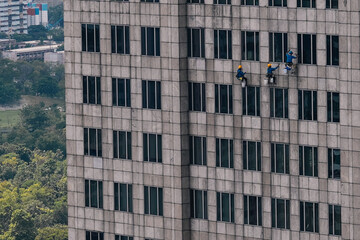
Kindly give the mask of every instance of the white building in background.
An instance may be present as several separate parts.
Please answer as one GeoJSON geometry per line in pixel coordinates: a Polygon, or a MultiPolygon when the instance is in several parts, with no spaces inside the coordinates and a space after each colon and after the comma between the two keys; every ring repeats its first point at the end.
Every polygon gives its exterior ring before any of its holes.
{"type": "Polygon", "coordinates": [[[27,14],[27,26],[36,25],[42,25],[46,27],[48,24],[48,4],[46,3],[28,3],[27,14]]]}
{"type": "Polygon", "coordinates": [[[54,52],[62,44],[52,44],[54,45],[35,46],[37,47],[24,48],[14,49],[2,52],[2,57],[5,58],[9,59],[13,61],[22,60],[28,61],[33,60],[44,60],[44,54],[48,52],[54,52]]]}
{"type": "Polygon", "coordinates": [[[9,34],[18,33],[27,33],[27,15],[26,6],[27,2],[23,0],[14,0],[10,1],[6,0],[0,0],[0,32],[11,33],[9,34]]]}

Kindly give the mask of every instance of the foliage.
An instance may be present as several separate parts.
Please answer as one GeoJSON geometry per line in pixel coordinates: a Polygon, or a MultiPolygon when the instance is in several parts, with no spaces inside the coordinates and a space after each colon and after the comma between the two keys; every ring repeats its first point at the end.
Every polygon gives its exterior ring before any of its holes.
{"type": "Polygon", "coordinates": [[[0,59],[0,104],[11,104],[19,100],[21,95],[29,95],[27,94],[50,97],[64,97],[64,65],[53,65],[38,61],[29,62],[21,61],[14,62],[7,59],[0,59]]]}
{"type": "Polygon", "coordinates": [[[31,38],[31,40],[46,40],[47,38],[47,34],[48,30],[42,25],[32,25],[28,27],[28,36],[32,37],[31,38]]]}
{"type": "Polygon", "coordinates": [[[53,25],[58,23],[60,27],[63,27],[64,25],[63,23],[64,21],[60,19],[63,19],[63,14],[64,10],[63,8],[63,4],[61,4],[56,6],[50,7],[49,6],[48,12],[49,20],[48,18],[49,24],[53,25]]]}
{"type": "Polygon", "coordinates": [[[4,39],[8,38],[8,35],[6,33],[2,32],[0,32],[0,39],[4,39]]]}
{"type": "Polygon", "coordinates": [[[67,221],[66,194],[66,161],[63,161],[63,155],[59,152],[34,150],[32,151],[25,147],[19,145],[7,144],[2,144],[0,148],[0,240],[33,240],[52,239],[67,240],[67,231],[66,227],[67,221]]]}
{"type": "Polygon", "coordinates": [[[57,42],[63,42],[64,40],[64,32],[63,28],[54,28],[50,30],[49,30],[48,34],[50,37],[50,35],[52,36],[52,40],[56,41],[57,42]]]}

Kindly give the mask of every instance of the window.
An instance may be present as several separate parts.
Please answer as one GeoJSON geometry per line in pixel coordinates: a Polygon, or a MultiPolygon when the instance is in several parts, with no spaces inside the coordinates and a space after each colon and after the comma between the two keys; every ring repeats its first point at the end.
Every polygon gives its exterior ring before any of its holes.
{"type": "Polygon", "coordinates": [[[130,79],[122,79],[112,78],[112,100],[113,106],[120,106],[127,107],[131,107],[131,94],[130,79]]]}
{"type": "Polygon", "coordinates": [[[85,207],[102,208],[103,208],[103,188],[102,181],[89,180],[85,180],[85,207]]]}
{"type": "Polygon", "coordinates": [[[129,26],[111,26],[111,43],[112,53],[126,54],[130,54],[130,41],[129,26]]]}
{"type": "Polygon", "coordinates": [[[189,146],[190,162],[191,164],[200,165],[206,165],[207,163],[207,158],[206,149],[207,151],[206,144],[206,137],[192,136],[190,136],[189,139],[189,146]]]}
{"type": "Polygon", "coordinates": [[[98,232],[86,231],[86,240],[104,240],[104,234],[102,232],[98,232]]]}
{"type": "Polygon", "coordinates": [[[233,168],[233,140],[227,139],[222,139],[216,138],[216,166],[219,167],[229,168],[233,168]]]}
{"type": "Polygon", "coordinates": [[[288,118],[288,89],[272,88],[270,88],[270,117],[277,118],[288,118]]]}
{"type": "Polygon", "coordinates": [[[113,131],[113,154],[114,158],[127,159],[131,160],[132,156],[131,141],[131,132],[119,131],[113,131]]]}
{"type": "Polygon", "coordinates": [[[318,203],[304,202],[300,201],[300,231],[315,232],[319,232],[319,214],[318,203]]]}
{"type": "Polygon", "coordinates": [[[214,2],[212,3],[217,4],[231,4],[231,0],[214,0],[214,2]]]}
{"type": "Polygon", "coordinates": [[[141,2],[153,2],[158,3],[160,1],[158,0],[141,0],[141,2]]]}
{"type": "Polygon", "coordinates": [[[207,191],[197,190],[190,190],[190,200],[191,214],[191,218],[195,218],[206,219],[208,218],[207,213],[207,191]]]}
{"type": "Polygon", "coordinates": [[[225,85],[215,84],[215,113],[221,113],[232,114],[233,112],[233,105],[232,100],[233,102],[232,91],[232,85],[225,85]]]}
{"type": "Polygon", "coordinates": [[[262,226],[262,202],[261,197],[253,196],[248,196],[244,195],[244,224],[246,224],[262,226]]]}
{"type": "Polygon", "coordinates": [[[317,147],[299,146],[299,165],[300,175],[317,177],[318,175],[318,160],[317,147]]]}
{"type": "Polygon", "coordinates": [[[205,56],[205,39],[204,28],[197,29],[193,28],[188,28],[187,32],[188,44],[188,57],[199,57],[204,58],[205,56]]]}
{"type": "Polygon", "coordinates": [[[234,222],[234,194],[226,193],[222,193],[218,192],[216,193],[217,205],[217,221],[232,222],[234,222]]]}
{"type": "Polygon", "coordinates": [[[316,54],[316,35],[306,34],[298,34],[298,52],[299,54],[298,59],[298,63],[309,64],[315,64],[317,63],[316,54]]]}
{"type": "Polygon", "coordinates": [[[261,142],[243,141],[243,169],[249,170],[260,171],[261,171],[261,142]]]}
{"type": "Polygon", "coordinates": [[[326,37],[326,41],[327,59],[327,65],[333,65],[338,66],[339,64],[339,36],[331,36],[327,35],[326,37]]]}
{"type": "Polygon", "coordinates": [[[333,205],[329,205],[329,234],[332,235],[341,235],[341,206],[333,205]]]}
{"type": "Polygon", "coordinates": [[[187,0],[187,3],[202,3],[203,5],[204,1],[205,0],[187,0]]]}
{"type": "Polygon", "coordinates": [[[341,176],[340,172],[341,174],[340,155],[340,149],[333,149],[329,148],[328,151],[328,178],[339,179],[340,179],[341,176]]]}
{"type": "Polygon", "coordinates": [[[241,32],[242,53],[242,60],[250,60],[259,61],[259,32],[241,32]]]}
{"type": "Polygon", "coordinates": [[[271,203],[272,223],[272,228],[277,228],[290,229],[290,200],[278,199],[271,198],[271,203]]]}
{"type": "Polygon", "coordinates": [[[338,122],[340,121],[339,106],[339,93],[333,92],[327,92],[327,121],[330,122],[338,122]]]}
{"type": "MultiPolygon", "coordinates": [[[[288,47],[287,33],[269,33],[269,62],[285,62],[286,60],[286,54],[288,47]]],[[[280,2],[278,1],[274,0],[276,1],[274,2],[280,2]]]]}
{"type": "Polygon", "coordinates": [[[143,80],[142,83],[142,104],[143,108],[154,109],[161,109],[161,82],[159,81],[151,81],[143,80]]]}
{"type": "Polygon", "coordinates": [[[84,76],[83,77],[83,103],[90,104],[101,104],[101,88],[100,77],[84,76]]]}
{"type": "Polygon", "coordinates": [[[132,185],[130,184],[114,183],[114,209],[116,210],[128,212],[132,212],[133,210],[132,190],[132,185]]]}
{"type": "Polygon", "coordinates": [[[157,215],[162,216],[163,214],[163,189],[161,188],[154,187],[144,186],[144,204],[145,214],[157,215]]]}
{"type": "Polygon", "coordinates": [[[84,128],[84,155],[94,156],[101,157],[102,155],[102,142],[101,129],[84,128]]]}
{"type": "Polygon", "coordinates": [[[300,121],[301,120],[317,120],[317,92],[315,91],[299,90],[298,92],[298,96],[299,112],[298,112],[300,121]]]}
{"type": "Polygon", "coordinates": [[[316,0],[297,0],[297,7],[310,8],[316,8],[316,0]]]}
{"type": "Polygon", "coordinates": [[[289,174],[289,145],[287,144],[283,144],[271,143],[271,171],[275,173],[284,173],[289,174]]]}
{"type": "Polygon", "coordinates": [[[127,236],[123,236],[115,235],[115,240],[133,240],[133,237],[127,236]]]}
{"type": "Polygon", "coordinates": [[[91,52],[100,52],[100,40],[99,25],[93,24],[83,24],[81,25],[82,35],[82,51],[91,52]]]}
{"type": "Polygon", "coordinates": [[[206,110],[206,98],[205,83],[197,83],[189,82],[188,87],[189,95],[189,110],[192,111],[200,111],[205,112],[206,110]]]}
{"type": "Polygon", "coordinates": [[[243,110],[243,115],[258,116],[260,116],[260,87],[254,87],[248,86],[244,88],[242,88],[242,94],[243,100],[242,98],[243,110]]]}
{"type": "Polygon", "coordinates": [[[259,0],[241,0],[241,5],[254,5],[258,6],[259,4],[259,0]]]}
{"type": "Polygon", "coordinates": [[[326,0],[326,8],[337,9],[338,9],[338,0],[326,0]]]}
{"type": "Polygon", "coordinates": [[[160,135],[143,133],[143,157],[144,161],[154,162],[158,162],[161,163],[162,161],[162,136],[160,135]]]}
{"type": "Polygon", "coordinates": [[[232,59],[232,34],[231,30],[214,30],[214,58],[225,59],[232,59]]]}
{"type": "Polygon", "coordinates": [[[141,53],[142,55],[155,56],[160,56],[160,28],[146,27],[141,27],[141,53]]]}
{"type": "Polygon", "coordinates": [[[287,0],[269,0],[269,6],[273,6],[286,7],[287,5],[287,0]]]}

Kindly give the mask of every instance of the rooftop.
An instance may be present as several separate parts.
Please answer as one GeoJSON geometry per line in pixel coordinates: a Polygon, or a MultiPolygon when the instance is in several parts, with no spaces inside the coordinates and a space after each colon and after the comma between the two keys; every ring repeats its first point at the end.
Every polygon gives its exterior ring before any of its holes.
{"type": "Polygon", "coordinates": [[[51,49],[55,49],[63,44],[55,44],[53,45],[49,45],[39,46],[27,48],[22,48],[9,50],[6,52],[13,52],[20,53],[29,52],[42,51],[51,49]]]}

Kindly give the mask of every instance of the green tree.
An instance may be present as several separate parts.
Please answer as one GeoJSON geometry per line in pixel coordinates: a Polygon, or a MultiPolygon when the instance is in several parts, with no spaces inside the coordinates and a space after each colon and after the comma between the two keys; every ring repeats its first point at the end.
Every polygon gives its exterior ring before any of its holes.
{"type": "Polygon", "coordinates": [[[32,25],[28,27],[28,34],[31,38],[33,40],[43,40],[47,39],[47,32],[48,30],[42,25],[32,25]]]}
{"type": "Polygon", "coordinates": [[[57,23],[58,23],[60,27],[63,27],[63,20],[60,19],[63,19],[63,12],[64,12],[63,8],[63,4],[59,4],[59,5],[53,7],[49,7],[48,13],[49,19],[49,24],[53,25],[57,23]]]}
{"type": "Polygon", "coordinates": [[[9,230],[4,234],[7,240],[32,240],[35,238],[36,234],[36,229],[34,229],[34,222],[30,214],[25,211],[21,209],[17,209],[13,211],[11,218],[11,222],[9,226],[9,230]]]}
{"type": "Polygon", "coordinates": [[[68,233],[67,226],[65,225],[54,225],[56,226],[43,228],[38,231],[38,235],[36,236],[35,240],[67,240],[68,238],[68,233]]]}

